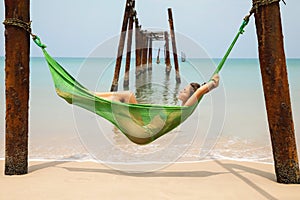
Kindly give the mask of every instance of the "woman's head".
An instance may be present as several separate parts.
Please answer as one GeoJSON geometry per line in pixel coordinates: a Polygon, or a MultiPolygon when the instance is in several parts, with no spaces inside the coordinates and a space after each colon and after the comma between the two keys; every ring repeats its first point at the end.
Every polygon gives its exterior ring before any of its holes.
{"type": "Polygon", "coordinates": [[[190,83],[191,88],[190,91],[190,96],[192,96],[195,91],[200,87],[200,84],[196,83],[192,82],[194,83],[190,83]]]}
{"type": "Polygon", "coordinates": [[[193,94],[200,86],[200,84],[196,83],[190,83],[190,84],[186,86],[183,90],[180,91],[178,98],[180,100],[183,102],[186,102],[193,94]]]}

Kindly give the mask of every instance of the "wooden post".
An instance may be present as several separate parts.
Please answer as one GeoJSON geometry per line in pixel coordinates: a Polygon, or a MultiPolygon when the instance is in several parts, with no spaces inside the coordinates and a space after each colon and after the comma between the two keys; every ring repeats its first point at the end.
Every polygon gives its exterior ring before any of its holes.
{"type": "Polygon", "coordinates": [[[156,62],[158,65],[160,62],[160,47],[158,50],[156,62]]]}
{"type": "Polygon", "coordinates": [[[111,89],[111,91],[117,91],[118,89],[118,83],[120,71],[122,59],[122,55],[124,50],[125,41],[127,29],[130,13],[130,12],[132,9],[132,0],[127,0],[125,8],[124,16],[123,21],[120,37],[118,49],[116,62],[114,75],[112,84],[111,89]]]}
{"type": "MultiPolygon", "coordinates": [[[[300,178],[298,159],[294,131],[294,126],[292,116],[288,79],[287,74],[283,40],[279,1],[258,6],[255,12],[255,19],[259,50],[259,56],[266,106],[270,133],[271,137],[276,176],[279,183],[299,183],[300,178]]],[[[259,5],[262,1],[253,0],[253,5],[259,5]]]]}
{"type": "MultiPolygon", "coordinates": [[[[127,48],[126,61],[125,74],[124,78],[123,87],[126,88],[129,86],[129,73],[130,69],[131,55],[132,39],[133,25],[134,21],[133,17],[134,12],[133,14],[132,12],[129,21],[128,33],[127,44],[127,48]]],[[[133,6],[134,8],[134,3],[133,6]]]]}
{"type": "Polygon", "coordinates": [[[176,82],[179,83],[181,82],[179,70],[178,58],[177,51],[175,35],[173,19],[172,13],[172,9],[170,8],[168,8],[169,24],[170,28],[170,32],[172,44],[173,52],[174,63],[176,72],[176,82]]]}
{"type": "Polygon", "coordinates": [[[152,46],[153,40],[152,42],[152,37],[150,36],[148,40],[149,44],[148,51],[148,70],[150,70],[151,72],[152,68],[152,53],[153,49],[152,51],[152,46]]]}
{"type": "MultiPolygon", "coordinates": [[[[5,175],[16,175],[27,174],[28,170],[28,125],[29,81],[29,72],[30,36],[28,32],[18,26],[6,25],[5,36],[5,77],[6,91],[5,89],[6,97],[6,126],[5,133],[6,137],[5,144],[5,175]]],[[[5,0],[5,15],[6,19],[19,20],[26,23],[30,22],[30,1],[28,0],[19,1],[13,0],[5,0]]]]}
{"type": "Polygon", "coordinates": [[[141,52],[140,50],[141,54],[140,52],[141,60],[141,64],[140,66],[141,72],[142,74],[144,69],[143,68],[143,63],[144,63],[143,59],[144,53],[144,46],[145,44],[144,39],[144,35],[143,30],[140,30],[140,46],[141,52]]]}
{"type": "Polygon", "coordinates": [[[143,33],[142,34],[142,39],[143,37],[142,42],[143,40],[142,45],[143,45],[142,48],[142,72],[144,73],[146,71],[147,65],[147,61],[148,45],[148,39],[146,33],[147,32],[143,33]]]}
{"type": "Polygon", "coordinates": [[[141,28],[139,24],[138,18],[135,18],[135,37],[136,51],[135,49],[136,55],[136,77],[138,77],[141,73],[141,35],[140,30],[141,28]]]}
{"type": "Polygon", "coordinates": [[[165,57],[166,71],[167,75],[170,73],[171,69],[170,57],[169,46],[169,36],[167,31],[164,32],[165,44],[165,57]]]}

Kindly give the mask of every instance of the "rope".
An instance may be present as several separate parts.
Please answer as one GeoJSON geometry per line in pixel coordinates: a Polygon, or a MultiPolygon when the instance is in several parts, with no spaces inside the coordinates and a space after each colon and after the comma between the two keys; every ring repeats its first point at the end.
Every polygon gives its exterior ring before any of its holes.
{"type": "Polygon", "coordinates": [[[250,13],[253,13],[258,10],[259,7],[264,6],[270,5],[270,4],[282,1],[286,6],[286,2],[283,0],[253,0],[252,9],[251,7],[250,13]]]}
{"type": "Polygon", "coordinates": [[[25,22],[16,18],[8,18],[4,20],[3,24],[7,26],[14,26],[24,29],[24,30],[32,35],[31,28],[31,21],[29,22],[25,22]]]}
{"type": "Polygon", "coordinates": [[[29,33],[32,37],[33,41],[40,47],[44,49],[45,47],[46,49],[46,45],[41,42],[40,38],[32,33],[31,25],[31,21],[29,22],[25,22],[19,19],[15,18],[6,18],[3,23],[6,26],[13,26],[18,27],[24,30],[29,33]]]}
{"type": "Polygon", "coordinates": [[[244,33],[244,29],[247,25],[251,16],[258,8],[262,6],[266,6],[273,3],[283,1],[283,2],[286,6],[286,4],[284,0],[253,0],[253,4],[251,9],[249,12],[249,14],[244,17],[242,24],[240,27],[238,32],[232,42],[222,59],[218,65],[211,78],[209,79],[212,80],[213,75],[214,75],[220,72],[231,51],[232,50],[240,35],[244,33]]]}
{"type": "Polygon", "coordinates": [[[213,75],[214,75],[220,72],[231,51],[232,50],[240,35],[244,33],[244,29],[247,25],[249,23],[249,19],[252,14],[250,11],[250,14],[246,16],[245,17],[243,20],[242,25],[240,27],[238,32],[233,40],[231,44],[227,50],[225,54],[222,59],[218,65],[211,78],[209,79],[212,80],[213,75]]]}

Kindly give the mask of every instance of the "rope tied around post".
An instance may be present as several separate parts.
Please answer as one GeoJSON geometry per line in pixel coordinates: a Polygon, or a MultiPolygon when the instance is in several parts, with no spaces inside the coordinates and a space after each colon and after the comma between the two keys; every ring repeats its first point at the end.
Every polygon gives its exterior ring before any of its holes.
{"type": "Polygon", "coordinates": [[[240,28],[240,34],[243,34],[244,32],[244,27],[248,24],[249,20],[253,13],[257,11],[259,7],[264,6],[270,5],[270,4],[282,1],[284,4],[285,6],[286,4],[287,3],[283,0],[253,0],[252,8],[250,9],[249,14],[244,17],[244,19],[243,23],[240,28]]]}
{"type": "Polygon", "coordinates": [[[15,18],[8,18],[4,20],[3,24],[6,26],[15,26],[23,29],[32,35],[31,28],[31,21],[27,22],[25,22],[19,19],[15,18]]]}
{"type": "Polygon", "coordinates": [[[285,6],[286,4],[285,0],[253,0],[252,7],[250,11],[251,14],[257,11],[259,7],[264,6],[270,5],[270,4],[282,1],[284,4],[285,6]]]}
{"type": "Polygon", "coordinates": [[[18,27],[24,30],[30,34],[33,40],[37,45],[43,49],[47,47],[44,43],[43,45],[39,37],[32,33],[31,25],[32,21],[26,22],[25,22],[22,20],[15,18],[6,18],[3,22],[4,25],[7,26],[13,26],[18,27]]]}

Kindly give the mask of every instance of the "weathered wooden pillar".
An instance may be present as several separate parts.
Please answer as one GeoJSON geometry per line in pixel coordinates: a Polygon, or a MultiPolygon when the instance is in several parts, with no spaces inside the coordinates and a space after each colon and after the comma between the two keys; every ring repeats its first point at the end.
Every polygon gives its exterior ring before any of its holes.
{"type": "Polygon", "coordinates": [[[145,43],[144,45],[144,34],[142,30],[140,30],[140,51],[141,65],[140,64],[141,73],[143,73],[143,61],[144,47],[145,43]]]}
{"type": "Polygon", "coordinates": [[[253,4],[256,8],[255,13],[255,19],[259,50],[259,56],[264,92],[270,133],[271,137],[276,176],[279,183],[299,183],[300,179],[299,167],[296,146],[290,98],[285,56],[280,12],[279,1],[267,1],[253,0],[253,4]]]}
{"type": "Polygon", "coordinates": [[[136,56],[136,77],[138,77],[141,73],[141,35],[140,30],[141,28],[139,24],[138,18],[135,18],[135,40],[136,50],[135,49],[136,56]]]}
{"type": "Polygon", "coordinates": [[[15,0],[5,0],[5,17],[7,21],[11,21],[11,24],[6,23],[5,38],[5,82],[6,88],[5,92],[6,96],[6,126],[5,133],[6,137],[5,144],[5,175],[17,175],[26,174],[28,171],[28,131],[29,87],[29,71],[30,37],[29,33],[17,25],[15,24],[24,25],[30,22],[30,0],[25,0],[21,1],[15,0]]]}
{"type": "Polygon", "coordinates": [[[176,82],[179,83],[181,82],[179,70],[178,58],[177,51],[175,35],[173,19],[172,13],[172,9],[170,8],[168,8],[169,24],[170,28],[171,42],[172,40],[173,55],[175,68],[176,74],[176,82]]]}
{"type": "Polygon", "coordinates": [[[148,40],[149,44],[148,51],[148,70],[150,70],[151,72],[152,68],[152,50],[153,52],[152,46],[153,40],[152,42],[152,37],[150,36],[148,40]]]}
{"type": "Polygon", "coordinates": [[[170,54],[169,47],[169,36],[167,31],[164,32],[165,44],[165,59],[166,69],[166,73],[169,74],[171,70],[170,54]]]}
{"type": "Polygon", "coordinates": [[[112,84],[111,89],[111,91],[117,91],[118,89],[118,84],[120,71],[122,60],[122,55],[124,50],[125,40],[127,32],[127,28],[130,14],[130,12],[132,9],[132,0],[127,0],[126,3],[124,15],[121,31],[119,43],[116,62],[114,75],[112,84]]]}
{"type": "Polygon", "coordinates": [[[142,50],[142,72],[144,73],[146,71],[147,65],[147,58],[148,54],[147,56],[148,50],[148,42],[147,33],[145,32],[146,33],[142,33],[142,39],[143,37],[142,42],[143,40],[142,45],[143,45],[142,50]]]}
{"type": "Polygon", "coordinates": [[[156,62],[158,65],[160,62],[160,47],[158,50],[156,62]]]}
{"type": "MultiPolygon", "coordinates": [[[[134,23],[134,15],[133,11],[130,12],[132,12],[130,17],[129,20],[128,32],[127,45],[126,63],[125,69],[125,73],[124,78],[123,87],[126,88],[129,86],[129,75],[131,59],[131,55],[132,41],[133,23],[134,23]]],[[[134,3],[133,6],[134,8],[134,3]]]]}

